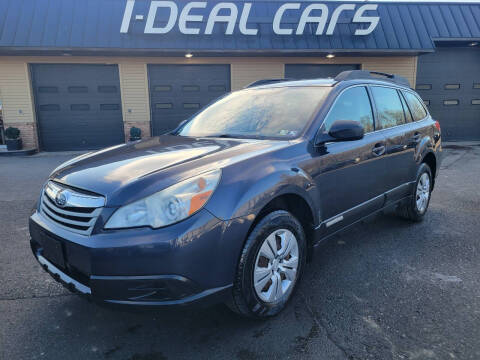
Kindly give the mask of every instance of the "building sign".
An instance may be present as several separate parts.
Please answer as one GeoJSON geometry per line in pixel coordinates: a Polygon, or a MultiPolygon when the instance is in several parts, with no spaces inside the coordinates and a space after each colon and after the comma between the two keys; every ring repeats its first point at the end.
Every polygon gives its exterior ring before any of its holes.
{"type": "MultiPolygon", "coordinates": [[[[226,24],[225,35],[232,35],[237,28],[242,35],[255,36],[259,34],[259,30],[250,18],[250,13],[255,4],[254,2],[235,3],[231,2],[218,2],[210,11],[206,11],[207,1],[181,2],[177,3],[173,1],[151,1],[146,20],[144,30],[144,34],[167,34],[177,25],[180,32],[187,35],[212,35],[216,24],[226,24]],[[167,19],[160,24],[155,24],[155,20],[160,14],[167,19]],[[204,22],[206,26],[199,26],[204,22]]],[[[355,30],[353,35],[357,36],[368,35],[374,31],[379,22],[380,18],[366,12],[377,10],[378,4],[340,4],[332,10],[326,4],[314,2],[302,9],[302,2],[290,2],[281,4],[270,19],[273,32],[278,35],[303,35],[306,25],[313,24],[316,28],[315,35],[333,35],[340,16],[348,19],[349,23],[363,25],[355,30]],[[285,20],[293,18],[297,19],[295,24],[285,20]]],[[[132,19],[139,21],[144,20],[144,14],[133,14],[135,0],[127,0],[120,31],[122,33],[128,33],[132,19]]]]}

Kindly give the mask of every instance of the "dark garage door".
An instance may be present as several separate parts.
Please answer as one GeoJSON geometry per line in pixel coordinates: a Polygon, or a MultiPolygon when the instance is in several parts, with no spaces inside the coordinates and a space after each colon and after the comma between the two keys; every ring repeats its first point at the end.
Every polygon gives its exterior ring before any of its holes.
{"type": "Polygon", "coordinates": [[[285,77],[295,79],[308,79],[334,77],[343,71],[354,70],[358,70],[361,66],[354,64],[344,64],[346,65],[338,64],[285,64],[285,77]]]}
{"type": "Polygon", "coordinates": [[[435,53],[419,56],[416,86],[418,92],[424,100],[434,118],[441,123],[443,140],[480,140],[480,49],[474,48],[437,48],[435,53]]]}
{"type": "Polygon", "coordinates": [[[230,91],[230,65],[149,65],[148,68],[153,130],[153,135],[159,135],[175,128],[180,122],[189,117],[218,97],[230,91]]]}
{"type": "Polygon", "coordinates": [[[47,64],[46,64],[35,64],[31,66],[32,78],[39,132],[40,146],[45,151],[79,150],[96,149],[124,142],[124,137],[118,69],[116,65],[47,64]]]}

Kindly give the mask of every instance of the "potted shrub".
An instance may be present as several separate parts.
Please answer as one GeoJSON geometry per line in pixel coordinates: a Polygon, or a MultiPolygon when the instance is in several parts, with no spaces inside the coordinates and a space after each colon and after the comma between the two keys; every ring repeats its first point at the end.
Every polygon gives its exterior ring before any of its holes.
{"type": "Polygon", "coordinates": [[[22,141],[20,137],[20,130],[17,128],[12,127],[8,127],[5,131],[6,142],[7,148],[8,151],[17,150],[21,150],[22,146],[22,141]]]}
{"type": "Polygon", "coordinates": [[[142,139],[141,138],[141,129],[140,129],[136,127],[131,127],[130,132],[130,141],[134,141],[142,139]]]}

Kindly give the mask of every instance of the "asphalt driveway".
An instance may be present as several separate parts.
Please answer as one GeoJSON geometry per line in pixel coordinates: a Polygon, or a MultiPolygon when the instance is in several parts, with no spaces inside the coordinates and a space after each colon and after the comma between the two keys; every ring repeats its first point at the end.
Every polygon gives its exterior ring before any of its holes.
{"type": "Polygon", "coordinates": [[[447,150],[427,217],[423,223],[412,224],[388,214],[376,217],[334,238],[318,250],[313,263],[309,264],[299,290],[286,310],[276,318],[263,322],[240,319],[221,306],[204,309],[144,312],[140,313],[122,312],[99,307],[67,292],[39,267],[31,254],[28,241],[27,219],[41,186],[51,170],[74,154],[41,154],[24,158],[0,158],[0,359],[171,359],[184,358],[207,359],[223,358],[244,360],[277,358],[330,359],[480,359],[480,146],[456,146],[447,150]]]}

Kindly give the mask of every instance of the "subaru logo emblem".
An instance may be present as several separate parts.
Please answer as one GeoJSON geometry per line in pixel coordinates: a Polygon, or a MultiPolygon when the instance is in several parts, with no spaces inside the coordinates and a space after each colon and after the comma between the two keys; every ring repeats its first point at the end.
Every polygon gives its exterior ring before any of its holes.
{"type": "Polygon", "coordinates": [[[67,202],[67,198],[66,194],[62,191],[59,191],[61,192],[58,192],[55,198],[55,202],[59,207],[63,207],[65,206],[67,202]]]}

